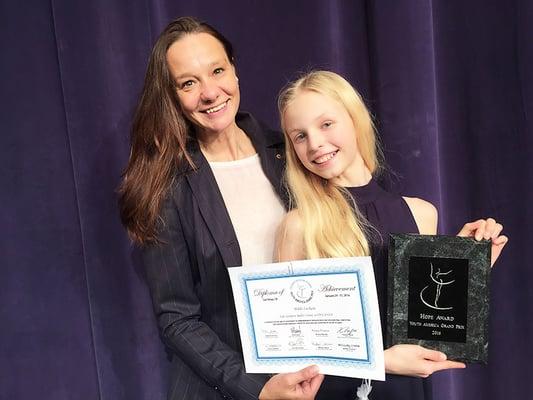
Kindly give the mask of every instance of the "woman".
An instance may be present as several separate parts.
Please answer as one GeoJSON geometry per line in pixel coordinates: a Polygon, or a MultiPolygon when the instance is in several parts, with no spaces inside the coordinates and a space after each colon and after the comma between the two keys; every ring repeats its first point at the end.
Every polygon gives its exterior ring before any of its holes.
{"type": "Polygon", "coordinates": [[[143,90],[133,123],[131,155],[120,190],[121,217],[131,236],[142,248],[144,264],[162,339],[173,355],[169,399],[284,399],[312,399],[323,378],[313,366],[291,374],[280,374],[270,378],[260,375],[247,375],[244,370],[236,318],[227,267],[272,261],[275,229],[285,213],[282,200],[283,142],[282,136],[257,122],[251,115],[238,112],[240,96],[231,43],[209,25],[187,17],[172,21],[161,34],[152,50],[143,90]]]}
{"type": "MultiPolygon", "coordinates": [[[[386,268],[388,239],[389,233],[410,232],[435,235],[437,228],[437,210],[429,202],[416,198],[403,197],[386,192],[374,180],[380,169],[380,155],[371,118],[360,96],[345,79],[331,72],[317,70],[288,85],[280,94],[278,106],[287,144],[287,178],[295,209],[288,213],[279,231],[278,244],[278,259],[282,261],[311,258],[372,255],[384,329],[385,324],[387,289],[386,284],[387,272],[386,268]]],[[[443,353],[412,345],[395,345],[385,351],[385,364],[388,375],[386,381],[373,383],[371,399],[431,399],[431,390],[424,378],[439,370],[453,368],[465,368],[464,364],[447,360],[443,353]]],[[[492,240],[492,263],[496,260],[507,241],[506,237],[500,234],[503,227],[490,218],[465,225],[459,235],[492,240]]],[[[316,398],[331,399],[356,399],[357,382],[346,378],[327,377],[316,398]]]]}

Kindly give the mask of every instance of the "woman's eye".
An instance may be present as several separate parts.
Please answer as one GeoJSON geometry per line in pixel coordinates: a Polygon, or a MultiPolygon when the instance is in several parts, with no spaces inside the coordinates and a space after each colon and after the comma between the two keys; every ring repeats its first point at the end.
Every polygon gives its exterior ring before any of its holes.
{"type": "Polygon", "coordinates": [[[180,88],[182,89],[186,89],[192,87],[194,85],[194,81],[190,80],[186,81],[180,84],[180,88]]]}
{"type": "Polygon", "coordinates": [[[217,68],[212,72],[216,75],[221,73],[225,70],[224,69],[220,67],[218,68],[217,68]]]}
{"type": "Polygon", "coordinates": [[[333,123],[331,121],[327,121],[322,124],[322,128],[329,128],[333,123]]]}

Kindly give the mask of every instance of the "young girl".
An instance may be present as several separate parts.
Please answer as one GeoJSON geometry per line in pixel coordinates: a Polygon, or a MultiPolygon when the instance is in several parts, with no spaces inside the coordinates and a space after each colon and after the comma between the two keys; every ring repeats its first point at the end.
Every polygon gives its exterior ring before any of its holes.
{"type": "MultiPolygon", "coordinates": [[[[379,173],[381,155],[370,116],[360,96],[346,80],[332,72],[319,71],[309,73],[286,87],[280,95],[278,103],[282,126],[286,138],[287,178],[294,209],[288,213],[277,234],[277,254],[280,261],[327,257],[372,256],[384,331],[385,325],[387,290],[387,250],[389,233],[400,232],[435,234],[437,230],[437,210],[432,204],[422,199],[403,197],[388,192],[381,188],[373,178],[379,173]]],[[[426,377],[439,370],[453,368],[465,368],[464,364],[447,360],[443,353],[414,345],[395,345],[385,351],[385,364],[388,375],[386,382],[373,382],[372,399],[431,399],[431,389],[426,377]]],[[[490,218],[466,224],[458,235],[474,236],[477,240],[492,238],[492,259],[496,259],[507,241],[506,237],[500,234],[503,227],[490,218]]],[[[354,399],[359,382],[349,378],[327,377],[316,398],[331,399],[354,399]]]]}

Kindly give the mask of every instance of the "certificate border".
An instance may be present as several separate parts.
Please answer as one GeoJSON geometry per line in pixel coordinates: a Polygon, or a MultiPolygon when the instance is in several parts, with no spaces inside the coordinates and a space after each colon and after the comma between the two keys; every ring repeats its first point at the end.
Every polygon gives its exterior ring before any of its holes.
{"type": "MultiPolygon", "coordinates": [[[[317,260],[298,261],[299,268],[295,273],[292,263],[287,263],[286,269],[275,272],[265,272],[258,269],[257,271],[239,274],[238,278],[244,302],[246,323],[249,333],[254,338],[250,342],[253,348],[251,353],[254,357],[253,362],[258,365],[280,365],[301,364],[302,360],[309,362],[316,361],[323,365],[330,365],[338,367],[356,367],[362,369],[368,369],[375,368],[376,364],[374,339],[370,328],[374,323],[372,314],[369,310],[367,284],[369,279],[374,280],[372,269],[360,261],[346,260],[333,266],[329,262],[326,267],[316,267],[317,260]],[[248,281],[255,280],[324,275],[338,275],[345,274],[355,275],[359,285],[359,293],[363,317],[363,322],[366,346],[366,359],[349,358],[329,356],[285,356],[259,357],[257,348],[257,344],[247,285],[248,281]],[[310,264],[309,268],[303,264],[310,264]],[[366,276],[369,272],[371,277],[366,276]]],[[[383,349],[380,344],[380,351],[383,349]]]]}

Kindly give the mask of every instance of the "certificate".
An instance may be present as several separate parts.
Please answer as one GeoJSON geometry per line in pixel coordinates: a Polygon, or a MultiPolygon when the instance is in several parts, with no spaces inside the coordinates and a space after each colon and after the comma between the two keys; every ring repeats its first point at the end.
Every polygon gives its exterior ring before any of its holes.
{"type": "Polygon", "coordinates": [[[250,373],[269,373],[292,372],[316,363],[324,374],[380,380],[385,380],[381,324],[373,269],[370,257],[320,259],[267,264],[258,266],[229,268],[236,308],[246,370],[250,373]]]}

